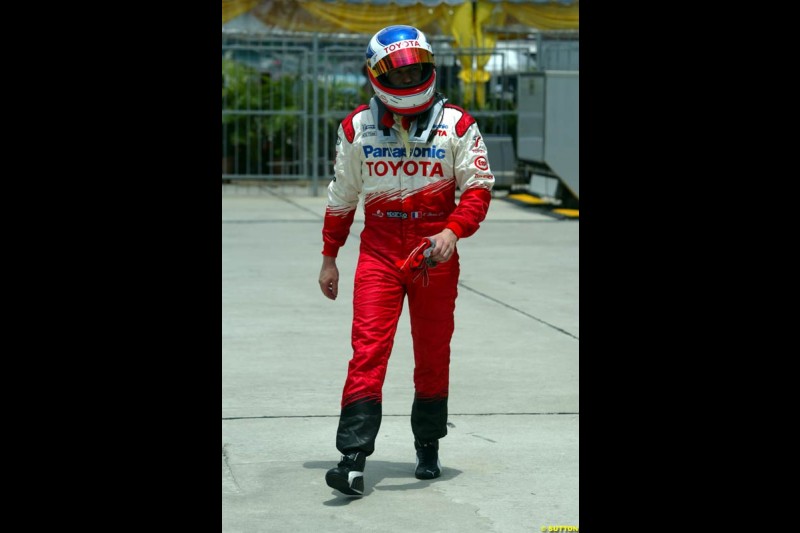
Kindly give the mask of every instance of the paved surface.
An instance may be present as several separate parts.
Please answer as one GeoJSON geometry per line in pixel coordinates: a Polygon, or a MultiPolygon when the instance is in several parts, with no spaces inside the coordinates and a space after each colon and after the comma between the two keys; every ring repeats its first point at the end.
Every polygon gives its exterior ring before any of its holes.
{"type": "Polygon", "coordinates": [[[560,220],[501,199],[504,193],[498,191],[479,233],[460,242],[461,276],[452,349],[448,436],[441,441],[442,477],[428,482],[413,477],[415,457],[409,419],[413,390],[413,360],[407,310],[403,311],[384,387],[383,420],[374,454],[367,461],[364,498],[347,498],[325,485],[324,473],[341,459],[334,445],[341,394],[349,359],[353,277],[364,216],[359,214],[338,261],[341,277],[337,301],[326,300],[318,288],[324,189],[314,198],[306,187],[222,186],[222,532],[236,532],[531,533],[558,526],[579,526],[579,269],[579,220],[560,220]]]}

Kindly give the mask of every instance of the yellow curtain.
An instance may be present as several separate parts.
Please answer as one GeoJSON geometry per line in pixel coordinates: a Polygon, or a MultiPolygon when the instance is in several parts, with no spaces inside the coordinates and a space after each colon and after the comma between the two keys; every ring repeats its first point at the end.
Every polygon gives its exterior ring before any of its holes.
{"type": "Polygon", "coordinates": [[[505,14],[500,11],[495,12],[493,4],[482,0],[473,3],[467,1],[456,9],[450,29],[454,39],[455,47],[465,49],[465,53],[458,56],[461,66],[459,77],[462,81],[463,95],[463,101],[466,106],[474,105],[481,109],[485,108],[485,87],[491,76],[484,68],[491,58],[491,54],[476,54],[473,49],[485,49],[492,50],[496,43],[496,39],[492,34],[484,33],[483,28],[488,22],[502,26],[505,14]]]}
{"type": "Polygon", "coordinates": [[[419,28],[441,19],[447,18],[450,7],[445,4],[430,7],[420,4],[411,5],[402,7],[395,5],[353,4],[345,2],[330,3],[311,0],[299,0],[299,7],[311,14],[337,26],[356,33],[374,33],[383,28],[395,24],[408,24],[419,28]]]}
{"type": "Polygon", "coordinates": [[[438,29],[453,36],[455,48],[464,50],[458,57],[462,67],[459,76],[463,83],[465,105],[474,105],[481,109],[485,108],[485,86],[491,75],[484,69],[492,54],[476,54],[474,49],[494,49],[497,34],[484,33],[483,28],[490,25],[500,27],[515,20],[540,30],[576,30],[579,25],[579,6],[577,2],[567,5],[555,2],[533,3],[492,2],[485,0],[467,0],[456,6],[447,5],[427,6],[419,3],[402,7],[394,4],[349,3],[345,0],[330,2],[315,0],[222,0],[222,19],[224,23],[248,11],[269,26],[281,28],[289,31],[328,32],[347,31],[357,33],[372,34],[384,27],[399,23],[413,25],[429,33],[438,29]]]}
{"type": "Polygon", "coordinates": [[[503,11],[509,14],[522,23],[540,30],[558,30],[562,29],[573,30],[579,29],[579,6],[578,2],[568,5],[559,4],[554,2],[543,4],[501,2],[503,11]]]}
{"type": "MultiPolygon", "coordinates": [[[[472,2],[468,0],[457,6],[442,4],[430,7],[422,4],[401,7],[395,4],[352,4],[344,0],[335,3],[323,2],[316,0],[222,0],[222,24],[248,11],[263,20],[265,24],[290,30],[331,32],[338,31],[342,28],[361,33],[373,33],[383,27],[400,22],[420,27],[431,25],[453,30],[454,25],[463,26],[462,30],[453,31],[454,38],[464,38],[465,43],[471,40],[465,36],[458,37],[455,33],[463,33],[470,26],[471,18],[465,18],[466,25],[454,21],[460,15],[472,14],[472,2]]],[[[491,13],[492,6],[500,6],[499,10],[492,13],[495,17],[499,11],[523,24],[542,30],[578,29],[579,15],[579,3],[564,5],[555,1],[546,3],[523,3],[501,2],[491,4],[484,0],[477,0],[476,18],[481,19],[487,9],[491,13]]],[[[478,26],[473,32],[477,40],[481,39],[478,26]]],[[[466,43],[465,47],[475,46],[466,43]]],[[[499,23],[492,19],[492,24],[499,23]]]]}
{"type": "MultiPolygon", "coordinates": [[[[454,48],[467,49],[473,47],[473,31],[472,6],[471,2],[465,2],[455,10],[450,30],[454,38],[454,48]]],[[[474,87],[473,74],[473,56],[468,53],[457,56],[461,65],[459,76],[462,82],[464,104],[468,106],[472,104],[472,98],[474,94],[474,90],[470,90],[474,87]]]]}
{"type": "Polygon", "coordinates": [[[484,109],[486,102],[485,85],[490,79],[490,73],[484,69],[492,54],[475,54],[470,48],[493,50],[496,44],[496,34],[486,33],[483,28],[490,25],[502,27],[511,16],[522,23],[540,30],[579,29],[579,3],[568,5],[553,2],[544,4],[535,3],[513,3],[509,2],[491,3],[485,0],[478,0],[474,2],[467,1],[456,8],[449,28],[454,40],[454,47],[465,49],[465,53],[458,55],[461,66],[459,77],[462,81],[463,99],[465,105],[484,109]]]}
{"type": "MultiPolygon", "coordinates": [[[[475,5],[475,25],[476,47],[484,49],[493,50],[496,43],[496,38],[492,35],[483,32],[483,28],[493,15],[494,6],[485,1],[479,0],[475,5]]],[[[486,84],[490,79],[490,73],[485,70],[486,65],[492,57],[491,54],[476,55],[476,70],[474,79],[476,92],[476,104],[479,110],[485,108],[485,94],[486,84]]]]}
{"type": "Polygon", "coordinates": [[[261,0],[222,0],[222,22],[223,24],[242,14],[248,12],[261,2],[261,0]]]}
{"type": "Polygon", "coordinates": [[[262,21],[265,25],[289,31],[308,32],[327,32],[339,31],[339,26],[326,23],[315,16],[300,8],[297,0],[261,0],[258,5],[249,13],[262,21]]]}

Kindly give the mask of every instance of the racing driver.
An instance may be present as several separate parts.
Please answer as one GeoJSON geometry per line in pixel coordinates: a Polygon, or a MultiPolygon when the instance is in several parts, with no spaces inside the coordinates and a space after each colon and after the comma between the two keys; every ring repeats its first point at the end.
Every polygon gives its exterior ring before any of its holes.
{"type": "Polygon", "coordinates": [[[436,90],[436,71],[433,51],[423,32],[409,25],[396,25],[382,29],[372,37],[366,51],[367,75],[375,93],[367,105],[359,106],[339,124],[333,177],[328,187],[328,200],[324,217],[322,263],[318,284],[326,298],[336,300],[340,276],[336,262],[339,249],[345,244],[359,201],[363,198],[364,222],[354,283],[351,355],[342,394],[336,446],[342,456],[338,466],[326,472],[326,484],[346,495],[363,496],[365,459],[373,453],[382,415],[382,389],[405,296],[408,300],[415,365],[413,378],[415,389],[410,419],[416,454],[415,478],[428,479],[440,477],[439,442],[446,434],[450,352],[459,269],[457,242],[474,234],[487,214],[494,182],[482,136],[475,119],[436,90]],[[456,188],[461,195],[456,203],[456,188]]]}

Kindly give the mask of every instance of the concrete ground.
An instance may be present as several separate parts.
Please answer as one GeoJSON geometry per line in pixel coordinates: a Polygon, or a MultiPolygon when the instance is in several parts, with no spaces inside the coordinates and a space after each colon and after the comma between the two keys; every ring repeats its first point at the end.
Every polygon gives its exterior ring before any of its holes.
{"type": "Polygon", "coordinates": [[[579,220],[559,220],[540,211],[506,201],[498,190],[479,232],[459,242],[461,276],[452,349],[448,434],[441,442],[442,477],[431,481],[418,481],[413,474],[415,458],[409,418],[413,392],[413,359],[407,309],[403,311],[384,387],[383,420],[374,454],[367,459],[364,498],[347,498],[325,485],[324,473],[341,459],[334,445],[341,395],[349,359],[353,279],[363,218],[360,210],[338,262],[341,277],[337,301],[325,299],[317,283],[321,259],[321,230],[326,198],[324,186],[315,197],[307,187],[222,185],[222,531],[237,532],[529,533],[579,527],[579,220]]]}

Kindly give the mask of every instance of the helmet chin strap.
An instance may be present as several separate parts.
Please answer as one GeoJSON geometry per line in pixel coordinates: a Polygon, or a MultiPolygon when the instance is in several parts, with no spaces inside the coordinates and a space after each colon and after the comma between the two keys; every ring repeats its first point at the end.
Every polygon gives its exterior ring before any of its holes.
{"type": "Polygon", "coordinates": [[[378,99],[375,99],[378,112],[375,118],[379,117],[382,128],[386,130],[391,129],[395,122],[401,121],[404,130],[408,130],[409,135],[415,138],[415,142],[420,142],[424,141],[430,143],[437,131],[432,126],[441,122],[441,116],[444,110],[443,105],[439,105],[447,100],[443,93],[436,92],[429,108],[413,115],[403,115],[396,112],[391,109],[378,99]],[[414,131],[410,131],[410,127],[416,118],[416,125],[414,131]],[[434,116],[434,109],[438,109],[438,113],[434,116]],[[404,123],[408,121],[408,126],[404,123]]]}

